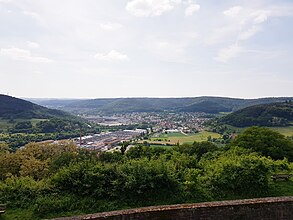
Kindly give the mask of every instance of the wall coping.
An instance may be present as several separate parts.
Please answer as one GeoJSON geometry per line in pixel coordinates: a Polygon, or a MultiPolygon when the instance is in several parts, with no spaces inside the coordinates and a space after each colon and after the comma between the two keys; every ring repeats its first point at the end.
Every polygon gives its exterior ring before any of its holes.
{"type": "Polygon", "coordinates": [[[112,216],[128,215],[130,214],[141,213],[156,212],[160,211],[177,210],[198,209],[202,208],[219,207],[230,206],[253,205],[258,204],[283,203],[287,203],[285,202],[292,203],[293,201],[293,196],[286,197],[277,197],[257,198],[253,199],[233,200],[221,201],[211,202],[207,202],[187,204],[165,205],[157,206],[153,206],[123,210],[107,212],[104,212],[92,214],[76,216],[71,217],[55,218],[55,220],[83,220],[100,218],[104,218],[112,216]]]}

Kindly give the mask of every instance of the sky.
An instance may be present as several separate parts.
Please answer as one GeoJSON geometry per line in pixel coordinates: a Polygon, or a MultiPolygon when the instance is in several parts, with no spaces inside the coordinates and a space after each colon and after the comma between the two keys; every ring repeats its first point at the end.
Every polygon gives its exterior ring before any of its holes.
{"type": "Polygon", "coordinates": [[[287,0],[118,0],[0,0],[0,93],[18,97],[37,98],[99,98],[122,97],[178,97],[219,96],[249,98],[264,97],[293,96],[293,0],[287,0]]]}

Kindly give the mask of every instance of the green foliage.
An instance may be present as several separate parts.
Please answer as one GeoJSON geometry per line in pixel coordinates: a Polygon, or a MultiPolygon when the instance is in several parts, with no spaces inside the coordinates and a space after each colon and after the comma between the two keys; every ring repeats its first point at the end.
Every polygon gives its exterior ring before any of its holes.
{"type": "Polygon", "coordinates": [[[216,102],[210,101],[201,101],[203,102],[196,103],[182,107],[178,109],[181,112],[203,112],[212,114],[216,114],[220,112],[229,112],[233,109],[230,107],[228,107],[216,102]]]}
{"type": "Polygon", "coordinates": [[[49,120],[43,121],[39,121],[41,122],[37,123],[35,129],[40,133],[47,133],[64,132],[68,132],[74,130],[79,130],[82,125],[82,123],[78,121],[74,120],[64,119],[56,118],[54,118],[49,120]]]}
{"type": "Polygon", "coordinates": [[[98,125],[88,126],[88,122],[80,118],[58,110],[50,109],[37,105],[27,101],[4,95],[0,95],[0,101],[1,105],[0,112],[0,131],[4,131],[6,135],[0,135],[0,142],[4,142],[8,144],[11,149],[14,150],[31,142],[37,142],[47,140],[56,140],[72,138],[79,136],[81,131],[84,133],[93,133],[99,131],[98,125]]]}
{"type": "Polygon", "coordinates": [[[114,163],[118,162],[123,160],[124,157],[123,156],[121,153],[117,152],[109,153],[111,152],[101,152],[98,157],[101,162],[114,163]]]}
{"type": "Polygon", "coordinates": [[[33,127],[31,122],[29,121],[24,121],[16,123],[13,129],[11,129],[11,132],[18,133],[29,133],[31,132],[33,127]]]}
{"type": "Polygon", "coordinates": [[[171,111],[194,112],[215,112],[217,113],[223,111],[234,111],[249,106],[261,104],[286,101],[289,98],[272,98],[250,99],[241,99],[218,97],[196,97],[194,98],[126,98],[104,99],[78,100],[51,100],[39,102],[43,105],[54,107],[63,106],[63,110],[79,112],[90,114],[95,114],[98,112],[106,113],[137,112],[156,112],[171,111]]]}
{"type": "Polygon", "coordinates": [[[254,154],[242,154],[241,151],[239,153],[237,148],[232,148],[232,149],[223,154],[216,158],[211,160],[203,160],[200,164],[204,167],[205,175],[202,180],[207,184],[213,194],[220,197],[249,195],[253,196],[264,195],[268,190],[268,184],[269,166],[263,161],[267,158],[263,158],[254,154]]]}
{"type": "Polygon", "coordinates": [[[50,187],[46,182],[45,180],[39,181],[37,181],[30,177],[11,177],[2,182],[0,182],[0,201],[6,201],[8,209],[9,208],[26,208],[31,206],[36,198],[42,195],[47,193],[49,191],[50,187]]]}
{"type": "Polygon", "coordinates": [[[171,192],[175,193],[178,189],[178,185],[174,171],[172,173],[172,166],[167,166],[161,161],[144,159],[142,160],[132,160],[126,163],[120,164],[87,163],[78,163],[62,169],[57,172],[52,179],[52,184],[60,191],[77,195],[87,196],[91,196],[95,198],[105,199],[109,198],[133,201],[140,200],[149,200],[153,198],[153,194],[166,197],[171,192]]]}
{"type": "Polygon", "coordinates": [[[287,139],[287,138],[279,133],[267,128],[259,127],[252,127],[247,129],[241,134],[237,136],[235,140],[230,145],[239,146],[245,148],[247,148],[260,153],[265,156],[269,156],[275,159],[283,159],[284,157],[289,159],[289,161],[293,161],[293,144],[292,140],[287,139]]]}
{"type": "Polygon", "coordinates": [[[158,147],[154,147],[144,146],[138,145],[140,146],[130,148],[127,152],[126,154],[127,158],[134,159],[146,157],[150,159],[151,158],[157,158],[162,154],[167,153],[169,150],[165,148],[158,147]]]}
{"type": "Polygon", "coordinates": [[[190,155],[196,156],[198,160],[206,153],[209,152],[213,152],[219,150],[219,148],[214,144],[210,142],[194,142],[192,145],[186,144],[181,145],[175,149],[181,153],[184,153],[190,155]]]}
{"type": "Polygon", "coordinates": [[[115,180],[115,184],[117,188],[117,193],[118,198],[122,198],[126,200],[134,202],[143,200],[148,201],[156,199],[157,200],[165,198],[172,195],[176,195],[179,190],[179,183],[178,178],[176,174],[174,165],[169,163],[165,163],[160,160],[149,160],[145,158],[141,160],[132,160],[117,167],[118,172],[121,176],[120,180],[115,180]]]}
{"type": "Polygon", "coordinates": [[[285,102],[283,103],[278,103],[258,105],[249,107],[242,109],[223,117],[218,121],[232,125],[237,127],[258,126],[288,126],[289,122],[293,120],[293,103],[289,102],[285,102]]]}
{"type": "Polygon", "coordinates": [[[3,142],[0,142],[0,154],[3,153],[1,154],[8,153],[9,152],[9,148],[7,144],[3,142]]]}
{"type": "Polygon", "coordinates": [[[75,119],[61,118],[53,118],[37,122],[34,126],[30,127],[32,123],[29,121],[22,121],[15,125],[16,126],[8,131],[13,132],[6,135],[0,135],[0,142],[6,142],[11,149],[14,150],[31,142],[38,142],[46,140],[54,140],[67,139],[79,136],[81,131],[87,133],[93,133],[99,131],[99,127],[94,125],[89,127],[87,123],[83,121],[75,119]]]}
{"type": "Polygon", "coordinates": [[[27,101],[9,96],[3,95],[0,94],[0,101],[1,105],[0,112],[0,118],[10,119],[23,118],[21,119],[42,118],[63,117],[71,117],[69,114],[58,110],[49,109],[32,103],[27,101]]]}
{"type": "Polygon", "coordinates": [[[61,154],[60,155],[53,158],[50,165],[50,172],[54,173],[55,172],[61,168],[68,166],[72,163],[75,162],[77,162],[79,158],[79,155],[75,152],[65,152],[61,154]]]}
{"type": "Polygon", "coordinates": [[[0,201],[8,204],[8,213],[14,210],[21,209],[36,219],[108,211],[126,208],[154,205],[217,200],[221,199],[242,198],[249,198],[257,196],[286,195],[293,195],[293,191],[289,189],[289,183],[281,189],[282,185],[274,182],[269,179],[273,173],[292,173],[293,165],[286,160],[275,160],[262,156],[251,149],[240,147],[220,148],[209,142],[203,142],[167,148],[142,146],[132,147],[124,154],[120,152],[106,153],[97,153],[79,149],[69,143],[53,144],[30,144],[12,153],[6,150],[0,151],[0,201]]]}

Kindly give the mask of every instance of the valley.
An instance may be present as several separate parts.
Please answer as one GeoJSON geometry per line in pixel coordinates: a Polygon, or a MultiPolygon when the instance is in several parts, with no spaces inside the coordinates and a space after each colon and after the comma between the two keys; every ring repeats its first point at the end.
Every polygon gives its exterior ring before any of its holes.
{"type": "Polygon", "coordinates": [[[153,205],[250,198],[272,196],[293,196],[292,177],[285,182],[274,181],[269,177],[273,174],[283,173],[290,175],[293,171],[293,131],[292,118],[293,106],[289,98],[236,101],[228,98],[210,98],[220,102],[210,109],[213,104],[209,99],[195,104],[186,104],[186,99],[178,100],[186,107],[175,106],[170,101],[156,99],[151,108],[145,107],[149,100],[139,99],[140,107],[136,106],[137,99],[121,100],[112,111],[103,111],[95,106],[77,106],[76,101],[55,102],[60,110],[52,110],[42,106],[10,97],[5,97],[9,102],[0,102],[2,106],[0,126],[0,200],[9,204],[4,220],[9,220],[19,216],[23,219],[38,219],[89,213],[153,205]],[[259,104],[246,107],[247,103],[259,103],[265,100],[265,104],[259,104]],[[63,106],[75,104],[74,110],[63,106]],[[14,111],[14,106],[18,106],[19,111],[14,111]],[[161,102],[166,103],[158,109],[161,102]]]}

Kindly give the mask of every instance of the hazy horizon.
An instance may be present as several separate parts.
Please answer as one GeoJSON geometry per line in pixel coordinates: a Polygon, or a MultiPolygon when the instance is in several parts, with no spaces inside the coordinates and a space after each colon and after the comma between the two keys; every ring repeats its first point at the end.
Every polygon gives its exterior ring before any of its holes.
{"type": "Polygon", "coordinates": [[[293,37],[293,2],[289,0],[226,0],[218,2],[207,0],[96,0],[66,0],[62,1],[52,0],[37,1],[31,0],[0,0],[0,93],[17,97],[48,98],[82,98],[151,97],[192,97],[207,96],[249,98],[270,97],[293,97],[293,37]]]}
{"type": "Polygon", "coordinates": [[[26,99],[35,99],[54,100],[75,100],[73,99],[79,100],[98,99],[117,99],[122,98],[120,99],[133,98],[160,98],[164,99],[173,98],[191,98],[210,97],[224,98],[241,99],[252,99],[271,98],[292,98],[293,96],[270,96],[256,97],[248,98],[242,97],[224,96],[208,96],[205,95],[201,96],[171,96],[173,97],[168,96],[164,97],[157,96],[141,97],[143,96],[131,97],[118,97],[120,96],[114,97],[79,97],[75,97],[71,98],[63,97],[55,98],[57,97],[17,97],[15,98],[26,99]]]}

